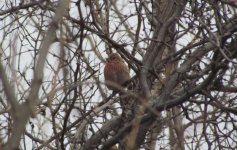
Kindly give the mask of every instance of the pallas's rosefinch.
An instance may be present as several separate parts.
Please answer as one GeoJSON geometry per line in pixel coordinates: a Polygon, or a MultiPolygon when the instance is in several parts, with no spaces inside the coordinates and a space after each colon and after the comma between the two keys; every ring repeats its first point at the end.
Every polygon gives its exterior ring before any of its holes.
{"type": "Polygon", "coordinates": [[[105,65],[104,72],[104,76],[106,85],[108,88],[109,89],[114,91],[118,91],[118,88],[115,88],[121,86],[130,79],[129,70],[127,66],[123,61],[119,54],[115,53],[111,53],[113,54],[110,54],[105,65]]]}

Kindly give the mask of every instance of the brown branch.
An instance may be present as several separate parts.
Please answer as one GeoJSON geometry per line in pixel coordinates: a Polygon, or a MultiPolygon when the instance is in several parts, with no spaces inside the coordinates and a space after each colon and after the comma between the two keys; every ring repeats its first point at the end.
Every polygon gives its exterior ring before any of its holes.
{"type": "Polygon", "coordinates": [[[55,15],[53,19],[53,21],[45,37],[45,39],[39,51],[39,57],[36,66],[32,83],[29,97],[27,98],[27,102],[21,105],[18,105],[17,108],[16,116],[14,119],[13,127],[13,131],[12,134],[8,140],[7,144],[5,145],[4,149],[13,149],[18,148],[18,147],[20,143],[20,138],[22,134],[25,129],[25,126],[30,116],[30,115],[34,115],[35,107],[38,99],[38,95],[39,89],[40,88],[43,77],[43,71],[46,58],[48,51],[49,46],[50,46],[54,39],[54,37],[57,27],[57,23],[61,20],[68,5],[68,2],[69,1],[65,0],[60,3],[60,4],[58,8],[55,13],[55,15]]]}

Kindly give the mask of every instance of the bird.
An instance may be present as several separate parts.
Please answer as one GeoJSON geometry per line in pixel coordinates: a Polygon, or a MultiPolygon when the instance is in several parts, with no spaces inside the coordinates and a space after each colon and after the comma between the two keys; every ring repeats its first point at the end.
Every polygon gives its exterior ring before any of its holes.
{"type": "Polygon", "coordinates": [[[104,73],[105,83],[108,89],[109,89],[115,92],[119,92],[118,87],[120,86],[124,86],[124,83],[130,79],[130,76],[128,67],[124,62],[123,60],[118,53],[113,53],[111,54],[110,54],[106,61],[106,63],[104,69],[104,73]]]}

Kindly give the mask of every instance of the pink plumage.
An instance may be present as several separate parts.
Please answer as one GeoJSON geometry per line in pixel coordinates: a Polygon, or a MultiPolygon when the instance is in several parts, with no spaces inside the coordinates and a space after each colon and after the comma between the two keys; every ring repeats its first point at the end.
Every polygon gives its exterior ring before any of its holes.
{"type": "Polygon", "coordinates": [[[123,61],[121,57],[117,53],[113,53],[111,54],[110,54],[107,60],[104,70],[104,76],[106,85],[108,88],[109,89],[114,91],[118,91],[116,87],[121,86],[127,81],[130,79],[129,70],[127,66],[123,61]]]}

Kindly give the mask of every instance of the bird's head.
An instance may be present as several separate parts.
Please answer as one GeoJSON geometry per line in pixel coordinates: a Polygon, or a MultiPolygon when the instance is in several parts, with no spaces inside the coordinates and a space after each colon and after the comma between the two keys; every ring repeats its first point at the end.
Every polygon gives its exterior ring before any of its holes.
{"type": "Polygon", "coordinates": [[[122,61],[122,59],[119,54],[115,53],[112,53],[112,55],[111,53],[107,59],[108,62],[113,61],[122,61]]]}

